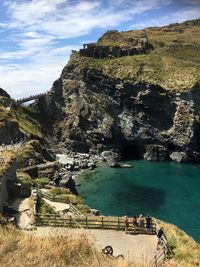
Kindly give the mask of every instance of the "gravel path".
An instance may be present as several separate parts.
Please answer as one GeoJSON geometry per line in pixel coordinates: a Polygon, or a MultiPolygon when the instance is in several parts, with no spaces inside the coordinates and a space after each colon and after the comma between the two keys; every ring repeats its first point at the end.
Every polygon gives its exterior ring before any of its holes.
{"type": "Polygon", "coordinates": [[[31,232],[33,235],[41,237],[58,236],[62,236],[69,235],[73,238],[77,238],[79,236],[86,233],[88,237],[92,244],[93,244],[100,250],[106,246],[111,245],[113,248],[114,253],[112,254],[115,256],[122,254],[126,259],[143,261],[149,262],[152,258],[156,250],[157,238],[155,235],[134,235],[126,234],[122,231],[102,230],[94,230],[76,229],[62,228],[42,227],[38,227],[36,231],[31,232]]]}

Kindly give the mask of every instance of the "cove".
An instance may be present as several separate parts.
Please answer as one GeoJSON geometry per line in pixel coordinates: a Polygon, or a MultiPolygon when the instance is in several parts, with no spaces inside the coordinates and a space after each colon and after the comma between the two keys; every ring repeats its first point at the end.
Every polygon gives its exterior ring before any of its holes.
{"type": "Polygon", "coordinates": [[[130,161],[125,163],[131,164],[134,168],[110,168],[106,166],[101,167],[94,171],[90,172],[84,172],[78,179],[79,186],[78,190],[80,194],[85,200],[88,205],[93,208],[98,209],[105,215],[122,216],[126,215],[131,216],[140,214],[153,216],[162,220],[176,225],[200,243],[200,165],[196,164],[182,164],[171,162],[150,162],[142,161],[130,161]]]}

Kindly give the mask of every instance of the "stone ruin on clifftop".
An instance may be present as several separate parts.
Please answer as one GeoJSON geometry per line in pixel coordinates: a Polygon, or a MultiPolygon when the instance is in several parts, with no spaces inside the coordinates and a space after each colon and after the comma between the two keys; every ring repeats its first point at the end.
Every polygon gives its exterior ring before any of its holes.
{"type": "Polygon", "coordinates": [[[149,49],[152,49],[152,45],[148,43],[148,38],[147,36],[139,39],[132,38],[128,38],[128,40],[127,45],[119,46],[100,45],[97,43],[84,44],[82,50],[81,48],[79,52],[81,56],[97,58],[115,58],[124,56],[128,56],[146,53],[149,49]]]}

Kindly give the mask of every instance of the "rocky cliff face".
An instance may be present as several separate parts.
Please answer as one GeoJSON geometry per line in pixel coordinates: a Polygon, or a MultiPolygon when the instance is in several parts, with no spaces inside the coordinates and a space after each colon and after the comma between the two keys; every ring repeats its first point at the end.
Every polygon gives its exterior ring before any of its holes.
{"type": "Polygon", "coordinates": [[[190,159],[197,159],[199,156],[198,152],[200,148],[199,136],[200,132],[199,121],[199,109],[198,100],[200,97],[200,87],[197,85],[189,91],[184,93],[178,93],[170,92],[159,86],[143,82],[128,83],[118,79],[114,80],[104,75],[98,71],[84,68],[80,72],[70,63],[65,67],[61,76],[54,84],[51,91],[47,97],[39,102],[38,105],[47,118],[51,117],[51,123],[48,129],[49,135],[55,147],[58,143],[60,148],[81,152],[88,152],[99,153],[105,150],[113,149],[120,152],[124,155],[140,157],[151,160],[165,160],[171,158],[177,160],[186,161],[190,159]],[[181,152],[173,155],[172,152],[181,152]]]}
{"type": "MultiPolygon", "coordinates": [[[[80,152],[86,152],[99,153],[105,150],[113,150],[121,153],[123,157],[128,156],[153,160],[165,160],[170,159],[178,161],[183,161],[200,160],[200,145],[199,136],[200,132],[199,115],[200,86],[197,79],[193,81],[193,86],[183,90],[177,89],[175,83],[173,91],[164,87],[162,82],[150,82],[149,79],[141,79],[140,73],[145,67],[142,61],[140,71],[137,77],[127,79],[124,67],[121,66],[121,78],[118,74],[113,76],[114,70],[110,75],[108,70],[111,66],[119,70],[119,64],[125,63],[120,59],[89,59],[80,56],[79,53],[73,53],[69,62],[64,68],[60,78],[54,82],[53,86],[49,94],[45,98],[38,101],[37,106],[45,118],[46,128],[46,132],[52,145],[57,149],[67,149],[80,152]]],[[[134,62],[140,60],[147,60],[148,55],[128,57],[129,62],[134,62]]],[[[161,50],[155,48],[155,57],[161,50]]],[[[162,51],[166,54],[166,49],[162,51]]]]}

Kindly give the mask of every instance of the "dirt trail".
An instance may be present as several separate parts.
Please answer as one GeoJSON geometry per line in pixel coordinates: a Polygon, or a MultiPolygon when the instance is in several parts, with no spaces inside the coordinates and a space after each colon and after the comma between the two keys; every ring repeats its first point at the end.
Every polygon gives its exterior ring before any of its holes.
{"type": "Polygon", "coordinates": [[[122,254],[126,259],[143,261],[149,262],[152,258],[156,250],[157,238],[155,235],[134,235],[126,234],[122,231],[102,230],[92,230],[78,229],[60,228],[44,227],[46,228],[39,227],[34,231],[30,233],[34,235],[39,237],[60,236],[64,236],[68,235],[72,238],[76,238],[81,235],[86,234],[89,239],[94,246],[96,246],[99,251],[106,246],[111,245],[113,248],[114,253],[112,254],[115,256],[122,254]]]}

